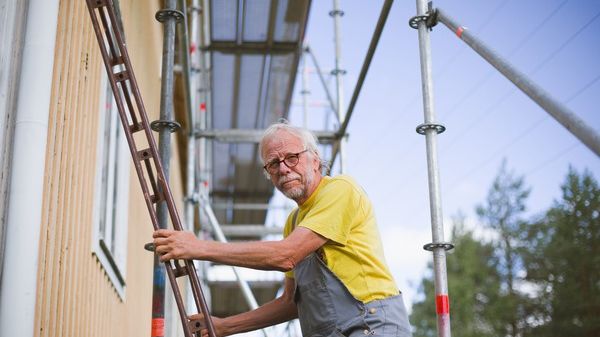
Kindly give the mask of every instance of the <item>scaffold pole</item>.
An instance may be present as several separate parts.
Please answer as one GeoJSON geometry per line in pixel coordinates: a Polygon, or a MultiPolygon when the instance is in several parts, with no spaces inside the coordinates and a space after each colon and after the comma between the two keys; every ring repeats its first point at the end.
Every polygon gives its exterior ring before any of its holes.
{"type": "Polygon", "coordinates": [[[437,147],[437,135],[445,130],[443,126],[436,123],[433,94],[431,55],[429,28],[427,24],[428,12],[432,7],[431,2],[427,3],[426,0],[417,0],[417,15],[410,20],[410,26],[419,30],[418,31],[424,115],[424,123],[417,127],[417,132],[425,136],[428,171],[428,179],[432,237],[432,243],[426,244],[423,248],[433,252],[434,284],[435,288],[438,337],[451,337],[446,261],[446,250],[451,249],[452,245],[444,242],[444,235],[438,162],[437,147]]]}
{"type": "Polygon", "coordinates": [[[590,127],[573,112],[564,105],[555,99],[547,92],[494,51],[490,48],[467,29],[457,23],[449,16],[445,12],[438,8],[436,12],[437,19],[495,68],[568,130],[598,156],[600,156],[600,135],[594,129],[590,127]]]}
{"type": "MultiPolygon", "coordinates": [[[[335,61],[335,68],[331,71],[336,80],[337,102],[336,106],[338,119],[341,123],[345,118],[343,103],[344,98],[343,95],[343,84],[342,77],[346,72],[342,67],[341,61],[342,57],[341,48],[341,31],[340,33],[341,18],[344,13],[340,8],[340,0],[333,0],[333,9],[329,14],[332,16],[334,24],[335,61]]],[[[345,154],[345,148],[346,140],[343,136],[339,141],[340,165],[340,173],[344,173],[346,168],[345,161],[346,161],[345,154]]]]}

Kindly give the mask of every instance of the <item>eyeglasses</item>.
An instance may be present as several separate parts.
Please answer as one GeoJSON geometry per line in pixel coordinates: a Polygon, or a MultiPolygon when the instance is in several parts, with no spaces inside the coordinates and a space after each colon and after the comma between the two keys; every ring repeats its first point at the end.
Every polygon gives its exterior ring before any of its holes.
{"type": "Polygon", "coordinates": [[[309,151],[306,149],[302,151],[297,153],[292,153],[285,156],[283,160],[279,160],[277,159],[273,160],[262,167],[270,174],[275,174],[279,171],[280,165],[282,162],[289,168],[295,167],[299,162],[299,155],[303,153],[309,151]]]}

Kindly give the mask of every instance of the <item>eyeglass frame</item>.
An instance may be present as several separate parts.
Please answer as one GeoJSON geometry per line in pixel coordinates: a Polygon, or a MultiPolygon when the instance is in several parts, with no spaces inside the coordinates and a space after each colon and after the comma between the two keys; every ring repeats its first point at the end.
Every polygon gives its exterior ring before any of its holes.
{"type": "Polygon", "coordinates": [[[269,174],[276,174],[280,167],[281,163],[282,163],[290,169],[298,165],[298,164],[300,160],[299,155],[308,151],[308,149],[303,149],[305,150],[295,153],[291,153],[287,154],[284,158],[280,160],[280,159],[273,160],[263,166],[263,169],[269,174]],[[292,165],[290,165],[285,161],[287,160],[291,158],[292,157],[296,157],[299,161],[292,165]],[[272,173],[269,171],[268,167],[275,164],[277,164],[277,170],[276,170],[272,173]]]}

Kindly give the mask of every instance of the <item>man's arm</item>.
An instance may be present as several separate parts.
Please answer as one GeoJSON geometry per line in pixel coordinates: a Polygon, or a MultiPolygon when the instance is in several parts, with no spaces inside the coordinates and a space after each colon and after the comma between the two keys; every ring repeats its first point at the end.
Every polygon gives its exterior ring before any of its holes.
{"type": "MultiPolygon", "coordinates": [[[[286,277],[284,283],[284,291],[281,297],[275,299],[254,310],[221,319],[215,319],[213,322],[217,331],[217,336],[228,336],[234,334],[255,330],[285,322],[298,317],[296,306],[293,299],[295,287],[295,280],[286,277]]],[[[208,336],[208,331],[202,330],[202,336],[208,336]]]]}
{"type": "Polygon", "coordinates": [[[327,242],[326,238],[306,228],[298,227],[285,239],[278,241],[267,241],[224,243],[197,239],[194,234],[190,232],[167,230],[161,229],[153,233],[155,249],[160,256],[161,262],[173,259],[196,259],[256,269],[287,271],[291,270],[306,256],[320,247],[327,242]]]}

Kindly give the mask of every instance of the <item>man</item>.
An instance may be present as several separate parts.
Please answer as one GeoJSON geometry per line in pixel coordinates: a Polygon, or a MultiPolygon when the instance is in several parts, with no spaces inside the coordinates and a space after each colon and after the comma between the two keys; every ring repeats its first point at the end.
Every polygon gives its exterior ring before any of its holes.
{"type": "Polygon", "coordinates": [[[299,318],[303,336],[362,336],[366,335],[389,336],[410,336],[410,328],[402,298],[386,265],[372,206],[365,193],[350,177],[342,175],[332,178],[321,174],[323,168],[315,137],[309,131],[278,122],[266,130],[260,143],[259,151],[264,162],[265,173],[277,189],[299,205],[288,217],[284,230],[284,239],[280,241],[225,243],[200,240],[188,232],[161,230],[154,232],[154,244],[163,261],[174,259],[201,259],[225,264],[265,270],[280,270],[286,273],[283,295],[253,311],[225,318],[212,318],[219,337],[257,329],[299,318]]]}

